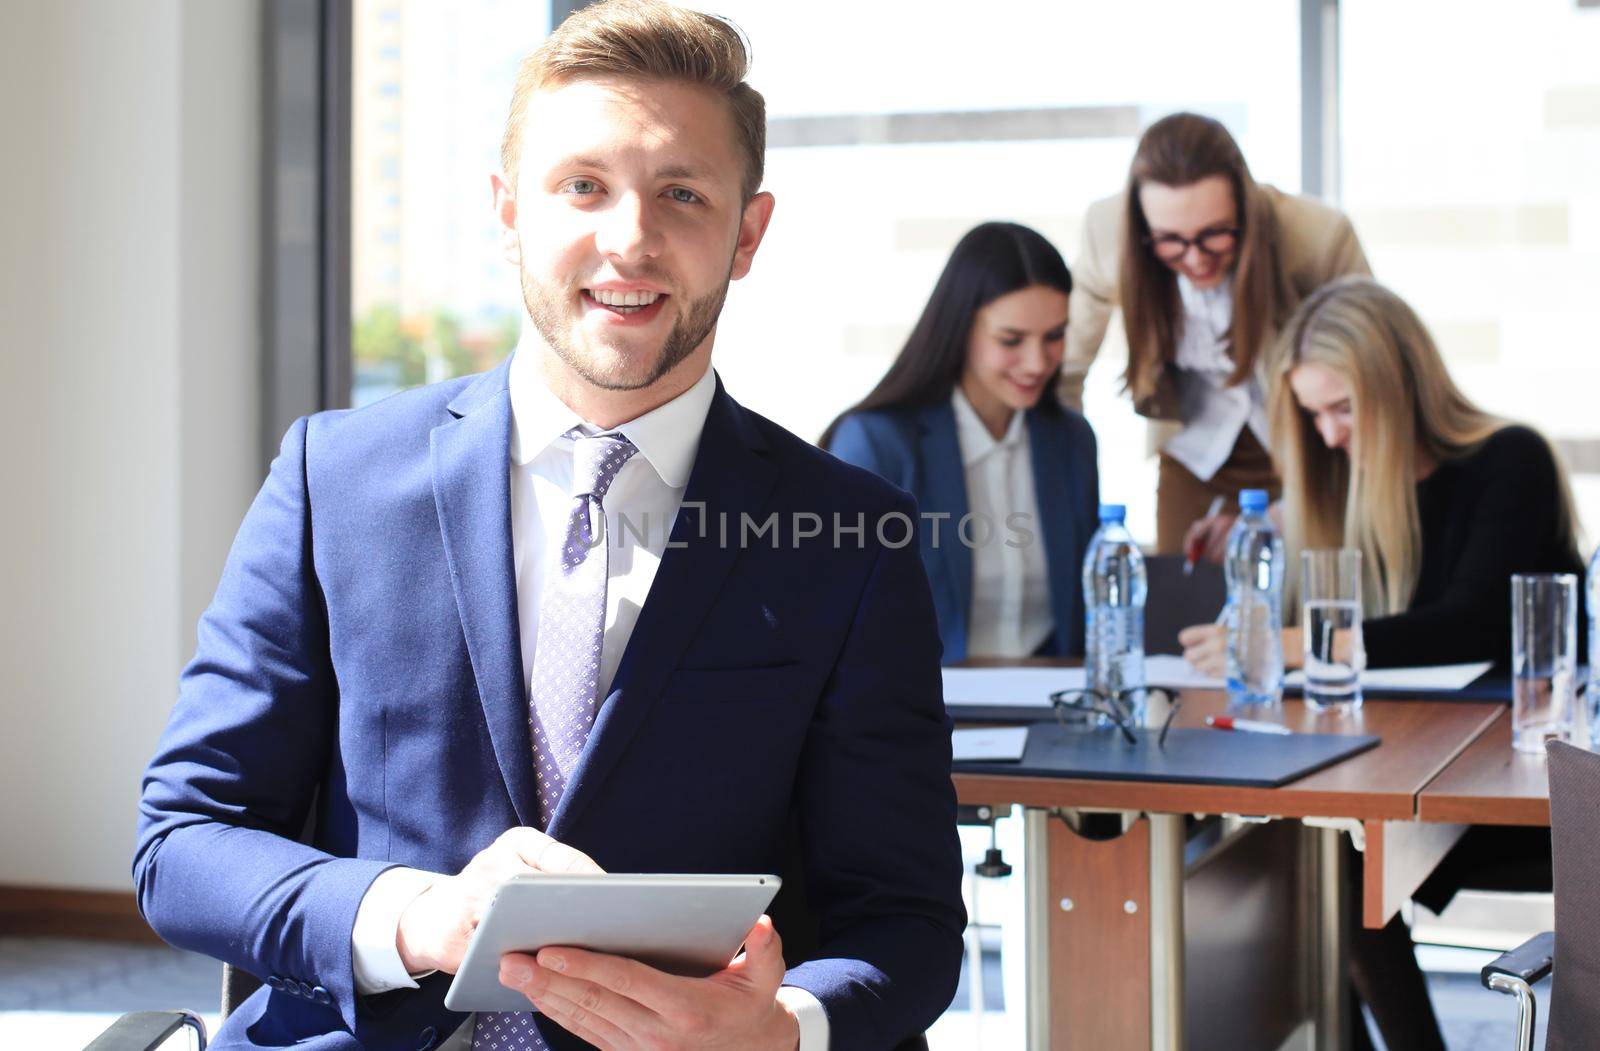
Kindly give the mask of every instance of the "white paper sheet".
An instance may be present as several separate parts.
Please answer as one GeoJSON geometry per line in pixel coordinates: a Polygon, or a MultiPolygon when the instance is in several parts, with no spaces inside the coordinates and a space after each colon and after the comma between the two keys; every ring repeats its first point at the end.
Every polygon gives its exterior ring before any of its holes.
{"type": "Polygon", "coordinates": [[[1005,707],[1037,707],[1046,712],[1050,709],[1049,695],[1056,691],[1082,688],[1086,679],[1082,668],[1047,668],[1025,667],[975,668],[943,668],[944,692],[946,705],[1005,707]]]}
{"type": "MultiPolygon", "coordinates": [[[[1052,692],[1084,688],[1086,680],[1083,668],[1002,667],[994,668],[949,667],[943,670],[945,704],[975,707],[1036,707],[1047,712],[1050,706],[1049,696],[1052,692]]],[[[1148,685],[1179,689],[1222,689],[1223,680],[1200,676],[1181,657],[1173,655],[1152,655],[1146,658],[1146,676],[1148,685]]]]}
{"type": "Polygon", "coordinates": [[[1172,689],[1222,689],[1226,686],[1223,679],[1206,677],[1195,671],[1180,655],[1151,655],[1146,657],[1146,677],[1149,685],[1166,687],[1172,689]]]}
{"type": "MultiPolygon", "coordinates": [[[[1367,670],[1362,673],[1361,680],[1363,691],[1446,691],[1463,689],[1487,672],[1492,666],[1492,661],[1474,663],[1367,670]]],[[[1303,689],[1305,679],[1303,671],[1294,671],[1287,676],[1286,685],[1303,689]]]]}
{"type": "Polygon", "coordinates": [[[1021,761],[1026,745],[1028,726],[970,729],[956,729],[952,735],[953,759],[957,761],[1021,761]]]}
{"type": "MultiPolygon", "coordinates": [[[[1048,713],[1051,692],[1085,688],[1085,671],[1081,668],[1005,667],[990,668],[951,667],[943,669],[943,686],[946,704],[973,707],[1036,707],[1048,713]]],[[[1445,691],[1463,689],[1491,669],[1491,661],[1466,664],[1369,670],[1363,673],[1362,682],[1364,691],[1445,691]]],[[[1178,655],[1151,655],[1146,658],[1147,683],[1172,689],[1224,689],[1224,681],[1199,675],[1178,655]]],[[[1297,671],[1289,673],[1286,685],[1303,689],[1304,673],[1297,671]]]]}

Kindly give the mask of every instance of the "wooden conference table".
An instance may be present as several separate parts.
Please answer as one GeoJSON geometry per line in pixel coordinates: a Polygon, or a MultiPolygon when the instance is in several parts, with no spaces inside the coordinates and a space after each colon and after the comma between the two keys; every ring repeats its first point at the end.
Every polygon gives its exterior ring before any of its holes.
{"type": "Polygon", "coordinates": [[[1511,746],[1511,718],[1507,706],[1495,705],[1498,717],[1455,761],[1426,787],[1419,797],[1418,819],[1425,822],[1467,822],[1476,824],[1549,826],[1550,820],[1547,767],[1543,755],[1515,752],[1511,746]]]}
{"type": "MultiPolygon", "coordinates": [[[[1298,732],[1373,734],[1382,739],[1377,747],[1278,788],[955,774],[959,801],[995,809],[1023,806],[1028,990],[1026,1009],[1029,1049],[1258,1047],[1272,1051],[1307,1017],[1314,1022],[1318,1051],[1349,1046],[1343,933],[1357,875],[1347,869],[1346,832],[1360,847],[1361,923],[1379,929],[1391,918],[1471,824],[1549,824],[1543,758],[1512,753],[1507,705],[1485,701],[1391,700],[1374,695],[1357,714],[1313,713],[1298,699],[1285,699],[1282,721],[1298,732]],[[1124,832],[1106,840],[1077,833],[1082,813],[1120,812],[1124,832]],[[1222,816],[1194,835],[1191,815],[1222,816]]],[[[1221,691],[1186,691],[1173,726],[1198,726],[1227,707],[1221,691]]]]}

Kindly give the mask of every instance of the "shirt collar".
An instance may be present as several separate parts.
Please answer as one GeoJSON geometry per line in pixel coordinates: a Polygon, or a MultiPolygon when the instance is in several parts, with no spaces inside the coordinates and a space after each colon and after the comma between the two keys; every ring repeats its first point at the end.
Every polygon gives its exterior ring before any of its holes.
{"type": "Polygon", "coordinates": [[[964,467],[969,467],[1001,448],[1011,449],[1020,446],[1024,440],[1025,424],[1025,412],[1014,411],[1006,432],[998,441],[993,437],[959,386],[955,386],[952,395],[952,404],[958,431],[958,442],[961,450],[964,467]]]}
{"type": "MultiPolygon", "coordinates": [[[[626,435],[668,487],[685,488],[697,453],[700,437],[717,386],[714,371],[708,367],[702,377],[682,394],[635,419],[610,430],[626,435]]],[[[541,380],[534,365],[537,355],[545,352],[535,337],[529,337],[532,325],[526,327],[510,366],[508,383],[512,410],[511,459],[517,466],[526,465],[575,426],[589,433],[601,433],[604,429],[587,422],[555,396],[541,380]]]]}
{"type": "Polygon", "coordinates": [[[1219,321],[1226,325],[1231,323],[1233,296],[1233,274],[1229,273],[1220,284],[1204,289],[1197,288],[1182,272],[1176,275],[1181,301],[1187,313],[1194,315],[1208,316],[1215,322],[1219,321]]]}

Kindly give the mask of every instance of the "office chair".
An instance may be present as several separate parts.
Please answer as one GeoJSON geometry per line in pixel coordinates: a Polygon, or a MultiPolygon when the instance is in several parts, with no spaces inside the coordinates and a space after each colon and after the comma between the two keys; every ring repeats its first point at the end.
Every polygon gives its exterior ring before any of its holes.
{"type": "Polygon", "coordinates": [[[1547,1051],[1570,1051],[1594,1047],[1600,1039],[1600,1000],[1594,993],[1600,986],[1600,755],[1553,740],[1547,746],[1550,799],[1556,932],[1545,932],[1501,956],[1482,969],[1481,980],[1486,988],[1514,996],[1518,1004],[1518,1051],[1532,1051],[1537,1006],[1531,987],[1553,972],[1547,1051]]]}
{"type": "MultiPolygon", "coordinates": [[[[180,1029],[187,1027],[195,1032],[198,1051],[205,1051],[208,1037],[202,1019],[188,1010],[134,1012],[124,1015],[86,1047],[84,1051],[154,1051],[180,1029]]],[[[220,1017],[225,1018],[263,983],[245,971],[223,964],[220,1017]]]]}
{"type": "Polygon", "coordinates": [[[1145,612],[1145,650],[1147,654],[1181,654],[1182,648],[1178,642],[1178,634],[1184,627],[1214,622],[1226,598],[1225,578],[1220,566],[1204,561],[1196,563],[1190,574],[1185,574],[1183,556],[1162,555],[1145,557],[1148,591],[1145,612]]]}

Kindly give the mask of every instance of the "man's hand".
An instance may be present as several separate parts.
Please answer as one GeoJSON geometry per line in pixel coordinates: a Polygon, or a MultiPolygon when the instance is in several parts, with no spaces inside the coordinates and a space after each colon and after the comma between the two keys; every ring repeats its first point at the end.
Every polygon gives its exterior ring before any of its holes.
{"type": "Polygon", "coordinates": [[[631,1051],[638,1048],[708,1051],[794,1051],[800,1038],[797,1019],[775,999],[785,971],[780,940],[767,916],[762,916],[746,937],[744,951],[724,970],[703,980],[673,976],[627,958],[562,947],[541,949],[536,957],[513,952],[501,958],[500,982],[524,993],[537,1008],[566,1029],[605,1051],[631,1051]]]}
{"type": "Polygon", "coordinates": [[[454,974],[496,888],[508,877],[530,873],[599,874],[604,871],[586,855],[530,827],[517,827],[504,832],[495,842],[475,856],[458,875],[437,881],[413,901],[401,915],[395,944],[406,970],[413,975],[433,970],[454,974]]]}

